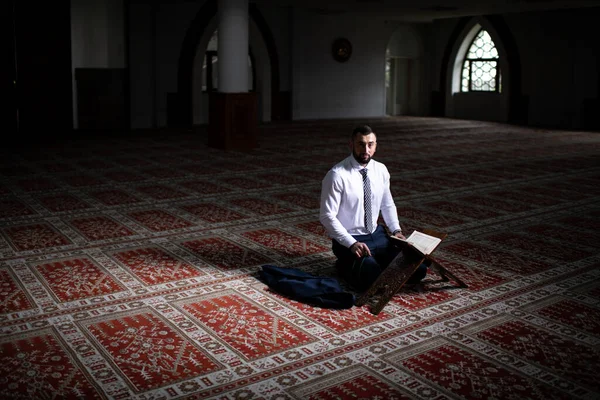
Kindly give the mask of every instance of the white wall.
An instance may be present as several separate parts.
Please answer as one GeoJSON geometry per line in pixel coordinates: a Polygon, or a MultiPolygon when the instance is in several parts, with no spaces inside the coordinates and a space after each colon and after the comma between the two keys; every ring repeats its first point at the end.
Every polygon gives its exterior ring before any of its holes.
{"type": "MultiPolygon", "coordinates": [[[[368,17],[350,14],[326,15],[274,5],[260,10],[273,33],[279,57],[280,71],[280,91],[290,90],[292,95],[292,119],[385,117],[385,51],[392,34],[398,27],[398,23],[388,23],[381,17],[368,17]],[[331,44],[336,37],[347,37],[353,45],[352,59],[344,63],[336,62],[331,55],[331,44]]],[[[131,119],[133,128],[161,127],[166,125],[166,93],[177,91],[177,70],[179,53],[187,29],[202,4],[191,2],[178,2],[174,4],[160,4],[156,10],[142,0],[132,0],[129,11],[129,54],[131,85],[131,119]]],[[[251,25],[251,43],[257,57],[258,79],[258,89],[264,92],[269,90],[266,50],[261,40],[257,41],[258,31],[251,25]]],[[[196,94],[194,109],[194,123],[207,123],[206,95],[196,94]]],[[[268,96],[261,103],[261,119],[268,122],[270,107],[268,96]]],[[[428,100],[426,89],[421,85],[420,114],[426,108],[422,105],[428,100]]],[[[424,72],[420,77],[423,83],[428,82],[428,75],[424,72]]],[[[203,51],[201,42],[199,52],[203,51]]]]}
{"type": "MultiPolygon", "coordinates": [[[[267,122],[271,120],[271,72],[268,51],[265,43],[254,21],[250,18],[249,25],[249,45],[252,50],[254,56],[256,79],[256,86],[254,89],[258,94],[258,108],[259,112],[258,119],[260,121],[267,122]]],[[[204,37],[200,40],[194,62],[193,93],[193,123],[197,125],[209,124],[209,94],[202,91],[202,67],[208,42],[214,31],[217,27],[218,22],[216,16],[211,21],[208,28],[204,33],[204,37]]],[[[217,68],[214,68],[212,74],[218,74],[217,68]]],[[[251,70],[249,70],[249,82],[252,79],[251,70]]]]}
{"type": "Polygon", "coordinates": [[[71,0],[71,37],[72,59],[73,91],[73,111],[74,129],[78,128],[77,111],[77,88],[74,73],[76,68],[126,68],[125,45],[125,28],[123,0],[71,0]]]}
{"type": "Polygon", "coordinates": [[[387,90],[386,113],[390,115],[425,115],[426,109],[423,101],[425,88],[423,78],[426,77],[423,60],[424,40],[423,34],[416,24],[399,24],[395,29],[388,43],[387,50],[387,56],[392,58],[390,84],[387,90]]]}
{"type": "Polygon", "coordinates": [[[130,2],[129,17],[129,56],[131,89],[131,122],[132,128],[165,127],[167,120],[167,93],[177,92],[178,61],[183,41],[191,22],[196,15],[202,4],[193,2],[178,2],[174,4],[158,4],[153,6],[142,0],[138,2],[134,0],[130,2]]]}
{"type": "Polygon", "coordinates": [[[72,63],[74,67],[97,68],[123,68],[127,65],[125,61],[124,11],[123,0],[71,0],[72,63]]]}
{"type": "Polygon", "coordinates": [[[278,53],[278,58],[280,69],[280,91],[287,91],[291,90],[291,59],[292,37],[292,9],[288,7],[284,7],[273,4],[273,7],[259,7],[260,11],[267,23],[273,34],[276,48],[278,53]]]}
{"type": "Polygon", "coordinates": [[[294,120],[311,119],[379,117],[385,115],[385,51],[393,28],[382,19],[369,18],[364,16],[346,14],[324,15],[309,11],[295,10],[293,20],[292,89],[292,116],[294,120]],[[332,42],[339,37],[345,37],[350,41],[353,47],[351,58],[342,64],[332,59],[331,50],[332,42]]]}
{"type": "MultiPolygon", "coordinates": [[[[160,4],[154,7],[144,0],[131,0],[129,11],[129,57],[131,89],[131,128],[146,128],[167,126],[167,93],[177,92],[177,80],[179,56],[186,33],[201,7],[203,2],[177,2],[173,4],[160,4]]],[[[279,56],[280,70],[280,90],[289,90],[290,85],[289,68],[289,42],[290,38],[289,17],[289,8],[274,6],[267,9],[259,9],[273,32],[279,56]]],[[[270,70],[266,47],[255,25],[251,22],[250,31],[250,41],[257,63],[257,89],[267,96],[260,100],[261,119],[268,121],[270,117],[270,70]]],[[[217,26],[215,17],[210,26],[205,33],[205,38],[199,42],[197,56],[195,62],[199,67],[194,71],[195,76],[193,86],[193,121],[197,124],[208,123],[208,95],[201,92],[199,80],[201,65],[208,40],[217,26]]]]}
{"type": "Polygon", "coordinates": [[[417,59],[421,57],[423,51],[422,46],[422,39],[414,28],[407,24],[401,24],[397,26],[389,40],[387,48],[391,57],[395,57],[417,59]]]}
{"type": "MultiPolygon", "coordinates": [[[[280,89],[292,91],[292,119],[347,118],[377,117],[385,115],[385,50],[398,24],[387,22],[382,18],[348,13],[326,15],[315,11],[295,9],[274,5],[260,9],[273,33],[279,55],[280,69],[280,89]],[[353,56],[345,63],[336,62],[331,55],[331,43],[337,37],[346,37],[353,45],[353,56]]],[[[528,122],[533,125],[551,125],[577,128],[584,122],[583,105],[587,99],[598,99],[598,57],[600,45],[595,32],[600,8],[503,15],[504,19],[514,38],[521,58],[522,80],[521,93],[529,99],[528,122]]],[[[178,58],[186,31],[202,4],[198,2],[179,2],[159,5],[156,11],[144,0],[132,0],[129,12],[129,62],[131,81],[131,118],[133,127],[165,126],[167,93],[177,91],[178,58]]],[[[420,110],[427,116],[431,91],[446,91],[447,87],[440,87],[441,69],[449,66],[440,64],[450,36],[459,19],[443,19],[430,24],[416,24],[423,40],[420,110]]],[[[458,95],[453,101],[452,117],[495,120],[507,115],[506,102],[497,104],[494,99],[458,95]]],[[[112,58],[94,30],[89,37],[74,46],[94,48],[88,59],[100,58],[113,65],[112,58]]],[[[256,49],[263,61],[269,63],[263,43],[258,43],[256,49]]],[[[266,69],[261,65],[259,85],[265,84],[266,69]]],[[[83,0],[74,0],[75,4],[84,5],[83,0]]],[[[395,48],[403,45],[392,43],[395,48]]]]}

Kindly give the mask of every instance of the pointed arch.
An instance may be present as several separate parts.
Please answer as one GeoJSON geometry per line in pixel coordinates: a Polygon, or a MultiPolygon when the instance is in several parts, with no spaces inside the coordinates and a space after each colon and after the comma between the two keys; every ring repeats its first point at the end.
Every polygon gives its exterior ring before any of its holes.
{"type": "MultiPolygon", "coordinates": [[[[215,29],[211,22],[217,14],[218,8],[217,0],[207,0],[200,8],[187,31],[183,41],[178,62],[177,91],[177,108],[181,113],[177,118],[180,125],[191,125],[193,121],[193,95],[194,63],[198,45],[207,32],[215,29]]],[[[249,6],[249,16],[258,27],[267,48],[271,74],[271,93],[279,93],[280,84],[278,55],[273,34],[256,4],[252,3],[249,6]]]]}
{"type": "Polygon", "coordinates": [[[522,95],[521,82],[521,62],[518,48],[510,30],[502,16],[495,15],[475,18],[465,17],[460,19],[452,33],[446,46],[442,60],[442,67],[440,71],[440,90],[433,99],[432,112],[435,115],[455,116],[454,102],[460,81],[460,74],[462,70],[462,65],[456,65],[463,62],[460,52],[465,53],[472,40],[481,27],[487,31],[498,48],[501,69],[504,101],[503,120],[510,123],[523,124],[527,121],[527,98],[522,95]]]}
{"type": "MultiPolygon", "coordinates": [[[[473,18],[465,27],[462,33],[458,38],[453,50],[451,61],[448,66],[449,70],[449,75],[451,80],[447,85],[450,89],[450,94],[462,92],[462,81],[464,69],[464,64],[466,60],[473,59],[469,53],[478,35],[483,32],[487,33],[491,41],[495,47],[497,66],[500,71],[506,70],[508,62],[502,41],[496,33],[493,27],[484,20],[480,18],[473,18]]],[[[509,79],[511,73],[508,73],[506,79],[509,79]]]]}
{"type": "MultiPolygon", "coordinates": [[[[487,92],[461,91],[464,61],[468,59],[469,51],[477,35],[483,30],[487,32],[494,44],[498,55],[497,64],[498,69],[504,71],[508,69],[508,62],[502,40],[496,32],[493,26],[484,18],[477,17],[470,20],[454,45],[450,62],[447,67],[450,80],[446,84],[447,99],[445,113],[449,117],[507,122],[508,118],[508,91],[501,92],[487,92]]],[[[503,79],[510,82],[510,73],[505,73],[503,79]]]]}
{"type": "Polygon", "coordinates": [[[210,21],[217,13],[217,0],[207,0],[201,7],[189,27],[183,41],[178,62],[177,91],[177,108],[182,113],[177,116],[178,123],[182,125],[191,125],[193,121],[193,96],[192,89],[194,61],[198,44],[208,28],[210,21]]]}
{"type": "Polygon", "coordinates": [[[385,95],[385,115],[423,115],[422,98],[422,71],[423,41],[421,36],[415,28],[409,25],[401,24],[395,28],[388,41],[386,48],[385,95]]]}
{"type": "Polygon", "coordinates": [[[515,124],[526,124],[528,116],[528,98],[522,94],[522,71],[520,53],[516,41],[503,17],[498,15],[492,15],[487,17],[488,20],[493,27],[503,43],[507,61],[507,70],[510,75],[510,81],[504,83],[508,90],[509,101],[508,116],[508,122],[515,124]]]}
{"type": "Polygon", "coordinates": [[[460,92],[480,91],[495,92],[501,93],[502,89],[501,70],[499,64],[499,55],[495,43],[487,31],[483,28],[479,26],[479,30],[471,41],[463,60],[461,68],[460,85],[460,92]]]}

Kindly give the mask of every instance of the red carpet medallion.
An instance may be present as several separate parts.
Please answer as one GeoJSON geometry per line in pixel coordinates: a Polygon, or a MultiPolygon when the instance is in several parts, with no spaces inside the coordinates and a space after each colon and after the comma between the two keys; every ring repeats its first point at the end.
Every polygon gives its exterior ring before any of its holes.
{"type": "Polygon", "coordinates": [[[402,117],[368,121],[379,135],[377,159],[387,163],[401,220],[408,229],[432,228],[450,233],[435,255],[470,287],[461,290],[431,274],[423,287],[406,287],[376,316],[368,305],[342,310],[323,309],[294,301],[272,291],[257,278],[261,264],[300,268],[319,275],[335,275],[330,242],[318,220],[320,181],[333,164],[347,156],[347,139],[357,121],[298,122],[261,127],[260,147],[248,153],[223,152],[205,147],[203,132],[144,137],[124,133],[122,138],[78,140],[44,148],[5,152],[0,165],[0,397],[4,399],[353,399],[599,399],[600,337],[600,136],[596,133],[552,131],[470,121],[402,117]]]}

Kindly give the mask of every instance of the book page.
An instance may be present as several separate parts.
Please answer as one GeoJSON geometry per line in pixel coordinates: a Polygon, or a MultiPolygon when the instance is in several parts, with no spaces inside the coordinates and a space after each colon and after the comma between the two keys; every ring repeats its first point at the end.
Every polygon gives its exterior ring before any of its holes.
{"type": "Polygon", "coordinates": [[[442,239],[420,232],[415,230],[406,240],[406,241],[418,250],[425,255],[429,255],[437,246],[442,240],[442,239]]]}

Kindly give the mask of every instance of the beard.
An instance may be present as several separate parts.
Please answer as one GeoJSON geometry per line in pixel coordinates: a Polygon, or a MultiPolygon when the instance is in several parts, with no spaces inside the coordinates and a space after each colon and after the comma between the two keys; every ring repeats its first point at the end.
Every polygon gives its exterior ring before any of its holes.
{"type": "Polygon", "coordinates": [[[366,153],[359,153],[353,152],[353,156],[358,163],[362,165],[366,165],[371,160],[371,156],[366,153]]]}

